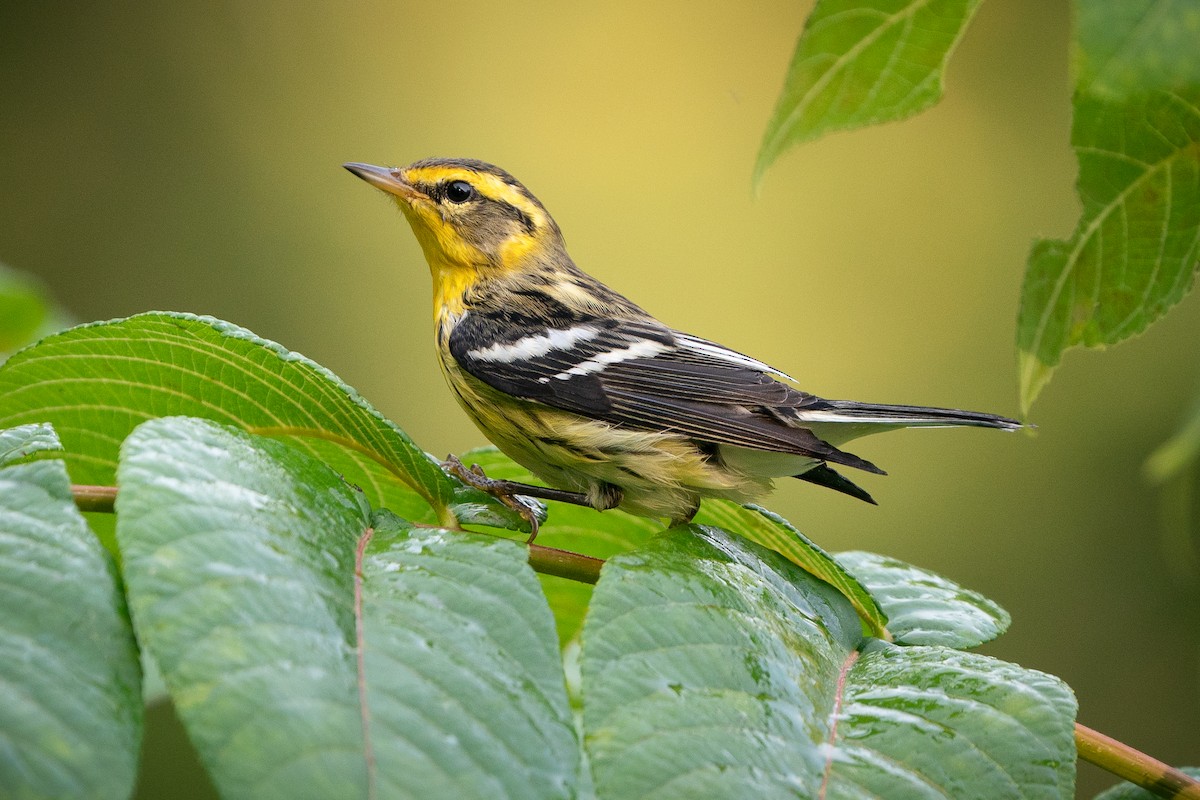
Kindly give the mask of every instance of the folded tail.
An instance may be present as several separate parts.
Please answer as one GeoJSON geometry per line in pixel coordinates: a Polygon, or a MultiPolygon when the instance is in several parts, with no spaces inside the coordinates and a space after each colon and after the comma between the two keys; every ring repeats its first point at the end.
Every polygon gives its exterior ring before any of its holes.
{"type": "Polygon", "coordinates": [[[878,404],[839,400],[826,400],[818,405],[798,410],[797,418],[805,422],[821,423],[825,422],[870,425],[937,427],[942,426],[969,426],[993,428],[1014,431],[1026,426],[1014,419],[992,414],[954,409],[917,406],[878,404]]]}
{"type": "MultiPolygon", "coordinates": [[[[796,419],[801,426],[808,427],[822,440],[838,448],[846,442],[864,435],[900,427],[946,427],[967,426],[991,428],[1012,431],[1026,426],[1011,418],[987,413],[932,407],[863,403],[855,401],[822,400],[807,407],[796,409],[796,419]]],[[[793,477],[829,488],[870,503],[875,503],[869,494],[826,464],[818,464],[793,477]]],[[[866,461],[865,466],[842,458],[838,463],[878,472],[883,472],[866,461]]]]}

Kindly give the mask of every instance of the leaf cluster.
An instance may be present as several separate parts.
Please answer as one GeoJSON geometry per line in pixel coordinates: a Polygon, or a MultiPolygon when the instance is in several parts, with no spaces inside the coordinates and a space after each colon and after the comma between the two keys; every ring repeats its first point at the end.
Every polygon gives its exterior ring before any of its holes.
{"type": "MultiPolygon", "coordinates": [[[[1022,288],[1017,325],[1018,375],[1022,410],[1028,411],[1070,346],[1105,347],[1140,333],[1190,292],[1200,260],[1200,61],[1196,57],[1197,10],[1190,0],[1090,0],[1075,3],[1073,123],[1070,142],[1079,164],[1078,193],[1083,212],[1069,239],[1041,239],[1032,246],[1022,288]]],[[[820,0],[807,20],[760,148],[753,178],[757,185],[768,167],[788,148],[831,132],[906,118],[933,105],[943,94],[947,62],[980,4],[977,0],[820,0]]]]}
{"type": "MultiPolygon", "coordinates": [[[[566,544],[608,559],[595,586],[535,574],[515,519],[487,495],[472,495],[335,376],[310,361],[227,323],[185,315],[157,313],[70,329],[19,353],[0,368],[0,575],[0,642],[4,642],[0,785],[9,796],[127,796],[134,780],[141,729],[140,663],[152,660],[213,782],[225,797],[635,797],[858,796],[1063,797],[1074,783],[1073,695],[1054,677],[963,650],[1003,633],[1009,617],[988,599],[909,565],[864,552],[829,556],[768,511],[711,503],[694,525],[670,529],[624,514],[553,505],[539,543],[566,544]],[[114,530],[104,549],[71,499],[71,481],[118,486],[114,530]]],[[[490,449],[471,454],[497,476],[527,480],[520,468],[490,449]]]]}

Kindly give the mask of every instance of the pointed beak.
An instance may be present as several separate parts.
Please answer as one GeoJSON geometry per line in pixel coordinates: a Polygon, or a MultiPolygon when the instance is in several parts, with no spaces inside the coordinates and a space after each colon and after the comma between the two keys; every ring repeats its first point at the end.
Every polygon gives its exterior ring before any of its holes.
{"type": "Polygon", "coordinates": [[[381,190],[410,202],[425,196],[398,176],[399,170],[357,162],[350,162],[342,165],[348,170],[355,175],[381,190]]]}

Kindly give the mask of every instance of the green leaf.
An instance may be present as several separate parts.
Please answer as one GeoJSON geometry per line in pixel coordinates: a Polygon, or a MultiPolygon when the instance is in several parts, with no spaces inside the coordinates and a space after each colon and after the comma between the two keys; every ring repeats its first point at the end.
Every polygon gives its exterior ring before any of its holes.
{"type": "Polygon", "coordinates": [[[0,478],[0,795],[9,798],[127,798],[134,787],[142,729],[142,707],[137,647],[113,563],[74,506],[65,467],[56,459],[11,465],[12,453],[52,450],[53,433],[48,426],[25,426],[0,433],[0,478]]]}
{"type": "Polygon", "coordinates": [[[900,647],[862,637],[856,614],[843,595],[776,554],[709,526],[672,529],[642,550],[609,560],[597,588],[583,634],[583,662],[585,738],[599,796],[674,798],[896,797],[913,798],[1059,798],[1071,795],[1074,773],[1073,696],[1058,679],[992,659],[939,647],[900,647]]]}
{"type": "Polygon", "coordinates": [[[832,586],[842,593],[855,609],[871,634],[883,638],[890,637],[887,629],[888,617],[870,592],[836,560],[781,517],[763,508],[754,505],[742,506],[728,501],[706,500],[695,518],[696,523],[713,525],[735,533],[757,544],[782,555],[796,565],[832,586]]]}
{"type": "Polygon", "coordinates": [[[356,678],[353,588],[356,543],[369,523],[360,497],[327,467],[284,442],[252,437],[238,430],[191,418],[164,418],[142,424],[126,439],[118,472],[117,529],[131,610],[138,637],[157,662],[179,715],[217,787],[225,798],[365,796],[367,769],[363,754],[363,723],[356,678]]]}
{"type": "Polygon", "coordinates": [[[898,645],[938,645],[954,648],[970,648],[994,639],[1008,629],[1011,619],[1005,610],[989,599],[940,576],[888,557],[860,551],[838,553],[837,560],[864,584],[888,616],[888,629],[898,645]]]}
{"type": "Polygon", "coordinates": [[[1103,348],[1141,332],[1189,292],[1200,256],[1200,73],[1194,53],[1198,11],[1185,0],[1119,0],[1077,3],[1077,71],[1072,142],[1079,164],[1078,191],[1084,210],[1070,240],[1040,240],[1033,245],[1022,291],[1017,336],[1021,405],[1027,411],[1050,378],[1066,349],[1078,345],[1103,348]]]}
{"type": "Polygon", "coordinates": [[[639,551],[612,558],[603,569],[584,628],[582,663],[586,741],[599,797],[756,798],[814,796],[822,763],[815,746],[825,738],[834,702],[833,684],[814,680],[815,675],[835,681],[842,662],[862,638],[856,612],[833,587],[810,576],[778,555],[708,526],[675,527],[639,551]]]}
{"type": "Polygon", "coordinates": [[[808,18],[786,76],[784,88],[765,131],[754,172],[754,184],[758,185],[767,168],[789,147],[834,131],[906,118],[934,104],[943,94],[943,67],[979,4],[980,0],[820,0],[808,18]]]}
{"type": "Polygon", "coordinates": [[[51,425],[43,423],[33,423],[0,431],[0,467],[21,462],[38,453],[57,453],[61,455],[62,446],[51,425]]]}
{"type": "Polygon", "coordinates": [[[111,484],[119,445],[136,425],[150,418],[175,415],[197,416],[288,439],[331,466],[365,491],[372,502],[414,519],[449,522],[459,510],[463,519],[518,525],[515,515],[491,498],[449,477],[398,428],[331,372],[307,359],[230,323],[194,315],[154,312],[114,321],[84,325],[50,337],[14,356],[0,368],[0,425],[53,421],[66,447],[68,466],[76,483],[111,484]]]}
{"type": "Polygon", "coordinates": [[[1147,459],[1144,466],[1144,473],[1153,483],[1160,484],[1183,473],[1195,464],[1200,454],[1200,398],[1195,403],[1186,421],[1173,436],[1157,448],[1147,459]]]}
{"type": "Polygon", "coordinates": [[[578,753],[550,612],[521,545],[497,538],[412,525],[387,512],[370,513],[361,496],[324,465],[290,444],[197,419],[167,417],[142,424],[126,440],[119,469],[118,529],[133,616],[141,639],[155,657],[189,735],[224,797],[568,797],[574,794],[578,753]]]}
{"type": "Polygon", "coordinates": [[[1200,400],[1191,410],[1186,421],[1172,437],[1155,449],[1143,465],[1143,472],[1147,479],[1159,488],[1161,548],[1163,552],[1163,560],[1170,574],[1187,584],[1200,572],[1200,542],[1196,537],[1198,512],[1194,488],[1197,471],[1200,467],[1200,400]]]}
{"type": "MultiPolygon", "coordinates": [[[[1157,800],[1161,795],[1154,794],[1140,787],[1128,782],[1123,782],[1115,785],[1095,796],[1094,800],[1157,800]]],[[[1182,767],[1180,771],[1200,781],[1200,767],[1182,767]]],[[[1163,787],[1169,790],[1170,787],[1163,787]]]]}
{"type": "Polygon", "coordinates": [[[51,313],[43,286],[31,277],[0,264],[0,361],[7,354],[32,341],[42,329],[51,313]]]}
{"type": "Polygon", "coordinates": [[[378,516],[362,561],[364,672],[373,755],[378,767],[377,796],[424,798],[573,798],[579,771],[579,746],[566,693],[552,615],[522,545],[493,537],[413,526],[387,513],[378,516]]]}
{"type": "Polygon", "coordinates": [[[1077,703],[1069,688],[1056,677],[983,656],[937,647],[899,647],[880,644],[847,661],[844,691],[840,699],[829,772],[828,798],[912,797],[917,798],[978,798],[982,800],[1056,800],[1073,796],[1076,758],[1073,723],[1077,703]]]}

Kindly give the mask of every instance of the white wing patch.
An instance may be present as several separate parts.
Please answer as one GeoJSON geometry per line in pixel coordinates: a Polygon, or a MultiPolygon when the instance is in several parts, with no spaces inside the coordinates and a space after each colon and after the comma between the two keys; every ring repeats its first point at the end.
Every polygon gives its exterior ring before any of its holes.
{"type": "Polygon", "coordinates": [[[545,333],[525,337],[510,343],[495,343],[485,348],[469,351],[468,356],[481,361],[511,363],[543,356],[553,350],[570,350],[575,344],[592,339],[599,335],[600,331],[588,324],[565,329],[550,329],[545,333]]]}
{"type": "Polygon", "coordinates": [[[794,383],[794,379],[782,372],[761,361],[729,349],[713,342],[690,335],[676,332],[675,336],[680,346],[691,351],[715,358],[738,366],[782,377],[794,383]]]}
{"type": "Polygon", "coordinates": [[[559,380],[567,380],[574,376],[583,376],[603,370],[608,365],[632,359],[653,357],[673,348],[669,345],[651,340],[639,340],[624,348],[612,350],[600,353],[568,370],[557,373],[554,377],[559,380]]]}

